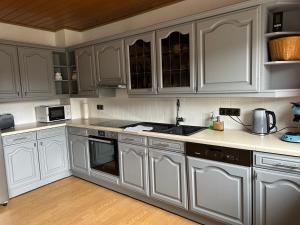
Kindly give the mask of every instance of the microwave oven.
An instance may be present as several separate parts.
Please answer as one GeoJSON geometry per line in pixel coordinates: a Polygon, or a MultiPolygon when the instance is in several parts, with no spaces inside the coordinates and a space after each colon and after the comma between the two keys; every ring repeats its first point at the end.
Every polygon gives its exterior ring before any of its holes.
{"type": "Polygon", "coordinates": [[[41,106],[37,106],[35,109],[36,114],[36,118],[38,122],[52,122],[71,119],[71,106],[69,105],[49,105],[47,106],[43,105],[41,106]]]}

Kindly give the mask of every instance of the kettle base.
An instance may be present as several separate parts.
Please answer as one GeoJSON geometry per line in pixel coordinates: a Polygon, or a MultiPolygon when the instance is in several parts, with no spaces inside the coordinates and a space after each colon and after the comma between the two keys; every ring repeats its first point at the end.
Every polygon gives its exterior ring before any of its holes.
{"type": "Polygon", "coordinates": [[[300,143],[300,133],[287,132],[287,133],[282,136],[281,139],[283,141],[293,143],[300,143]]]}

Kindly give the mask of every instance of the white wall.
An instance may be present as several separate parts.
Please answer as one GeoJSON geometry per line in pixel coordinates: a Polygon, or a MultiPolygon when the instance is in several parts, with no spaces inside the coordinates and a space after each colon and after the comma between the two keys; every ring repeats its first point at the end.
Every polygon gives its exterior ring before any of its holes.
{"type": "Polygon", "coordinates": [[[22,124],[31,123],[36,122],[35,111],[35,106],[44,105],[53,105],[60,104],[60,100],[48,100],[44,101],[26,101],[14,103],[1,103],[0,106],[0,114],[10,113],[13,114],[15,120],[15,124],[19,125],[22,124]]]}
{"type": "MultiPolygon", "coordinates": [[[[234,107],[241,108],[241,119],[246,123],[251,123],[252,119],[252,115],[251,110],[258,108],[264,108],[275,111],[278,121],[278,127],[294,126],[297,125],[292,122],[293,116],[290,102],[300,102],[300,97],[296,98],[286,98],[282,99],[266,98],[181,98],[181,105],[180,116],[185,117],[185,124],[194,125],[207,125],[208,119],[210,112],[218,113],[219,107],[234,107]]],[[[143,121],[174,123],[176,115],[176,98],[128,98],[124,91],[119,91],[117,98],[86,99],[89,105],[89,114],[90,118],[100,118],[117,119],[143,121]],[[96,108],[97,104],[104,104],[104,110],[99,112],[96,108]]],[[[242,126],[241,126],[226,116],[221,118],[225,121],[225,127],[228,129],[242,129],[242,126]]],[[[72,99],[72,109],[80,109],[80,105],[86,100],[80,99],[72,99]]],[[[79,110],[76,117],[80,117],[79,110]]]]}

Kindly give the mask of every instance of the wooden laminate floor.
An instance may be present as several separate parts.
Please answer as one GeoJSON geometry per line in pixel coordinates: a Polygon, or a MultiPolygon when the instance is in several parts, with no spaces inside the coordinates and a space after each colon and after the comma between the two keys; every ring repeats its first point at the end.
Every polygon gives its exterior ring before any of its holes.
{"type": "Polygon", "coordinates": [[[0,206],[0,225],[195,225],[196,223],[142,202],[98,186],[74,177],[70,177],[17,197],[11,200],[7,207],[0,206]]]}

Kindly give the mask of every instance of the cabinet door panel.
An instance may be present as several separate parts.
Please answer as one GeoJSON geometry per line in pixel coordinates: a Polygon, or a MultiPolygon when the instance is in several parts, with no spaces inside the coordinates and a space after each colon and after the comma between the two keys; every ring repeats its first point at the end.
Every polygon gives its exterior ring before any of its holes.
{"type": "Polygon", "coordinates": [[[17,188],[20,187],[24,187],[40,180],[40,173],[39,166],[38,151],[36,146],[36,142],[25,143],[16,145],[8,146],[4,148],[5,156],[6,170],[8,179],[8,183],[9,189],[17,188]]]}
{"type": "Polygon", "coordinates": [[[2,98],[3,99],[8,99],[12,98],[16,99],[21,97],[20,80],[19,75],[18,56],[17,52],[17,48],[13,46],[4,45],[0,45],[0,102],[2,98]]]}
{"type": "Polygon", "coordinates": [[[37,49],[33,48],[18,48],[20,68],[21,80],[23,92],[23,97],[27,98],[36,97],[40,97],[53,96],[54,94],[53,76],[54,76],[53,70],[52,53],[50,50],[37,49]]]}
{"type": "Polygon", "coordinates": [[[255,169],[257,176],[255,183],[255,193],[256,225],[280,225],[285,224],[294,225],[298,225],[300,220],[299,210],[300,208],[300,176],[281,172],[276,172],[260,169],[255,169]]]}
{"type": "Polygon", "coordinates": [[[119,40],[110,42],[95,46],[96,57],[97,77],[100,85],[117,85],[125,83],[124,58],[124,44],[123,40],[119,40]]]}
{"type": "Polygon", "coordinates": [[[42,178],[47,178],[57,174],[58,173],[66,171],[68,169],[67,150],[66,140],[65,136],[59,136],[50,138],[42,140],[38,141],[39,153],[40,164],[41,170],[41,174],[42,178]]]}
{"type": "Polygon", "coordinates": [[[126,62],[126,67],[128,83],[128,94],[154,94],[157,92],[156,73],[155,35],[155,32],[151,32],[131,37],[125,40],[126,62]]]}
{"type": "Polygon", "coordinates": [[[97,87],[95,76],[95,71],[94,52],[94,48],[92,47],[84,47],[86,48],[77,49],[75,52],[76,63],[78,76],[78,87],[79,95],[88,96],[96,96],[96,85],[97,87]]]}
{"type": "Polygon", "coordinates": [[[157,47],[158,69],[158,93],[194,93],[196,89],[195,72],[195,40],[194,23],[188,24],[180,25],[164,29],[157,31],[157,47]]]}
{"type": "Polygon", "coordinates": [[[150,192],[151,196],[158,199],[175,205],[180,207],[187,208],[187,192],[186,187],[187,185],[186,180],[185,159],[184,155],[158,150],[151,149],[149,151],[150,173],[150,192]]]}
{"type": "Polygon", "coordinates": [[[137,146],[126,144],[121,143],[119,146],[119,155],[120,171],[120,175],[121,185],[135,191],[145,194],[149,195],[148,180],[148,151],[146,147],[137,146]]]}
{"type": "Polygon", "coordinates": [[[200,21],[197,25],[198,61],[198,92],[209,92],[213,93],[234,92],[249,92],[258,91],[258,16],[258,10],[256,9],[249,10],[237,13],[233,13],[225,16],[200,21]]]}
{"type": "Polygon", "coordinates": [[[89,174],[89,155],[88,150],[89,146],[88,143],[88,139],[85,137],[70,135],[69,138],[70,155],[71,163],[71,169],[76,172],[78,172],[84,174],[89,174]]]}
{"type": "Polygon", "coordinates": [[[250,168],[222,163],[207,160],[188,157],[190,192],[190,209],[195,212],[227,223],[236,225],[240,224],[251,225],[251,185],[250,168]]]}

